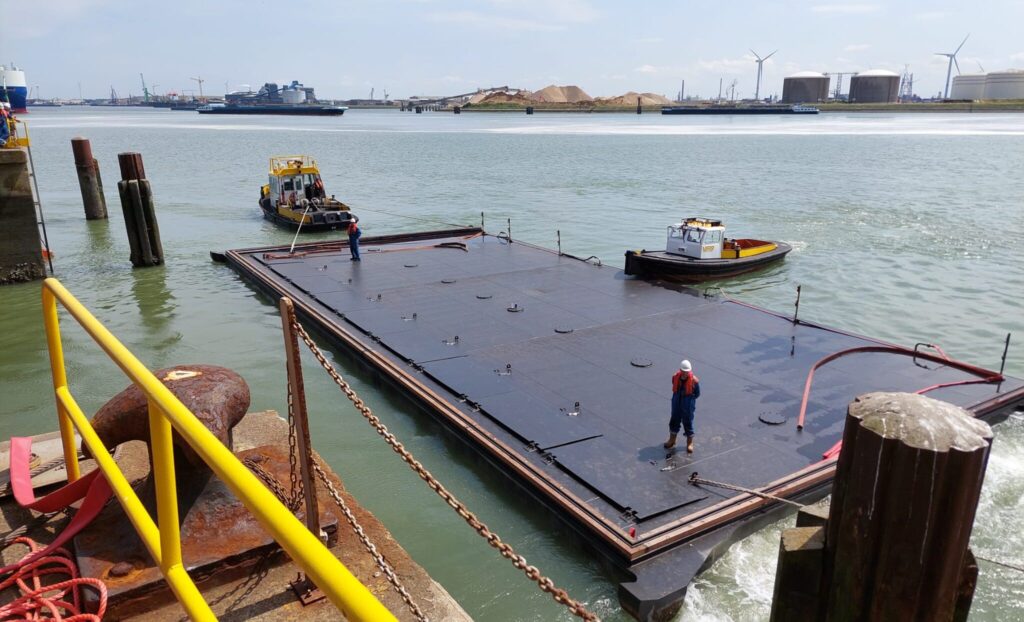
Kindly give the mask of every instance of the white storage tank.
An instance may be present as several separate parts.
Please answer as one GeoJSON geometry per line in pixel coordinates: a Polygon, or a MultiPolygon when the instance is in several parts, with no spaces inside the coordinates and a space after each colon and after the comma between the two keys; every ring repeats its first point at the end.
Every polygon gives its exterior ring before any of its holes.
{"type": "Polygon", "coordinates": [[[898,100],[900,81],[899,74],[885,70],[869,70],[855,75],[851,78],[848,102],[853,103],[892,103],[898,100]]]}
{"type": "Polygon", "coordinates": [[[961,74],[953,78],[950,93],[950,99],[959,100],[979,100],[984,99],[984,94],[987,77],[987,74],[961,74]]]}
{"type": "Polygon", "coordinates": [[[987,74],[984,89],[983,99],[987,100],[1024,99],[1024,70],[1009,70],[1001,72],[992,72],[987,74]]]}
{"type": "Polygon", "coordinates": [[[795,104],[802,103],[816,103],[828,100],[830,77],[821,73],[810,71],[794,73],[784,79],[782,102],[795,104]]]}
{"type": "Polygon", "coordinates": [[[294,87],[287,87],[282,92],[282,99],[285,104],[299,104],[304,103],[306,99],[306,95],[305,91],[294,87]]]}

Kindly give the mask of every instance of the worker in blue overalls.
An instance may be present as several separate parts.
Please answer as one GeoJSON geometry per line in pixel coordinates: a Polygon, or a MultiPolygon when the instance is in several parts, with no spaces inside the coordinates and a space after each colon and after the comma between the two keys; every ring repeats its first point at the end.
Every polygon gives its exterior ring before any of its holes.
{"type": "Polygon", "coordinates": [[[673,375],[672,380],[671,416],[669,425],[670,435],[668,439],[663,445],[666,450],[675,447],[677,437],[681,426],[687,439],[687,453],[694,453],[694,420],[696,400],[700,395],[700,389],[699,380],[693,372],[691,363],[687,360],[682,360],[678,371],[673,375]]]}
{"type": "Polygon", "coordinates": [[[351,261],[357,262],[361,261],[359,250],[359,239],[361,236],[361,231],[358,225],[358,219],[354,217],[353,218],[348,227],[348,237],[351,255],[351,261]]]}

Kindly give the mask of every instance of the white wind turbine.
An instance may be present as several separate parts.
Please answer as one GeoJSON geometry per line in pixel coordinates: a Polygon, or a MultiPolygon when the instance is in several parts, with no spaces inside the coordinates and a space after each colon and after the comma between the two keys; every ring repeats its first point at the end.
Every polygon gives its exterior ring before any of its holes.
{"type": "Polygon", "coordinates": [[[949,94],[950,81],[951,75],[951,71],[954,64],[956,65],[958,72],[958,76],[960,73],[960,69],[957,61],[956,56],[966,41],[969,37],[969,33],[953,53],[934,53],[937,55],[945,56],[949,59],[948,63],[946,85],[945,87],[944,98],[948,100],[949,94]]]}
{"type": "Polygon", "coordinates": [[[776,50],[763,58],[751,49],[750,51],[754,54],[758,68],[757,69],[757,79],[755,93],[755,100],[759,100],[759,89],[762,75],[763,63],[777,52],[779,50],[776,50]]]}

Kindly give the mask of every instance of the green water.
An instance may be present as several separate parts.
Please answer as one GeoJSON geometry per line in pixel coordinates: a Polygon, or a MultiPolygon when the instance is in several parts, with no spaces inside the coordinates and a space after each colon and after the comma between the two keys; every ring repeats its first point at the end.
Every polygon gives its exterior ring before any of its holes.
{"type": "MultiPolygon", "coordinates": [[[[514,237],[553,247],[560,229],[564,250],[621,266],[623,249],[660,246],[667,224],[689,214],[723,218],[734,234],[785,240],[796,247],[785,263],[761,273],[724,282],[726,290],[745,301],[791,312],[796,284],[802,285],[801,317],[904,344],[938,342],[951,356],[997,368],[1006,332],[1015,333],[1006,372],[1024,377],[1024,319],[1019,306],[1024,279],[1024,115],[820,115],[816,118],[687,119],[629,115],[422,114],[351,111],[340,119],[228,118],[167,111],[66,108],[33,112],[28,117],[57,276],[150,368],[196,362],[225,365],[239,371],[252,386],[253,408],[285,410],[282,341],[277,310],[226,267],[209,262],[208,250],[290,242],[292,235],[261,220],[255,201],[271,155],[310,154],[319,160],[328,190],[354,206],[368,235],[436,226],[436,221],[478,225],[483,210],[489,231],[503,230],[511,217],[514,237]],[[132,270],[116,190],[116,152],[141,151],[156,197],[167,267],[132,270]],[[106,179],[110,222],[85,222],[69,142],[76,134],[89,137],[106,179]]],[[[478,620],[566,620],[571,617],[487,546],[385,446],[308,358],[306,363],[314,442],[359,500],[379,517],[406,549],[478,620]]],[[[414,454],[506,541],[606,620],[627,619],[618,609],[615,586],[586,551],[570,543],[551,518],[401,398],[341,362],[357,390],[414,454]]],[[[42,433],[56,428],[37,284],[0,288],[0,411],[4,435],[42,433]]],[[[738,544],[691,588],[681,620],[766,620],[781,523],[738,544]]],[[[1017,564],[1024,556],[1024,419],[1016,417],[999,426],[974,536],[976,553],[1017,564]]],[[[65,350],[73,392],[89,413],[126,385],[125,379],[72,323],[65,320],[65,350]]],[[[983,563],[972,620],[1012,620],[1024,607],[1024,575],[983,563]]]]}

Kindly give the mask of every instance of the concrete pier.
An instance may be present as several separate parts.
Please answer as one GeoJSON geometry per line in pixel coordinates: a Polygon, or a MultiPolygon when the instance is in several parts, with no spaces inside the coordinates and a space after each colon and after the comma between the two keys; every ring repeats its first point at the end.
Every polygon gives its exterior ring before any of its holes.
{"type": "Polygon", "coordinates": [[[29,173],[27,153],[21,149],[0,149],[0,285],[45,278],[45,267],[29,173]]]}

